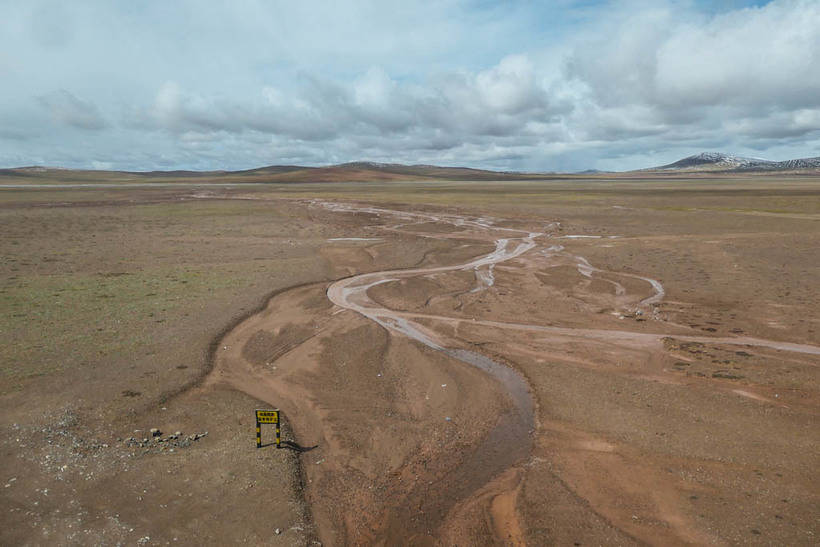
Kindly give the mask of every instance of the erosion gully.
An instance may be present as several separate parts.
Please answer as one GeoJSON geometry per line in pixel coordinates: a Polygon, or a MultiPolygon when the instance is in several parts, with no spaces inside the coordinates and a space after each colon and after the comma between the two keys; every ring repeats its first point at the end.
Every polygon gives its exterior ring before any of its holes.
{"type": "MultiPolygon", "coordinates": [[[[512,404],[486,436],[435,489],[436,496],[426,487],[410,492],[400,505],[389,509],[378,539],[385,544],[401,543],[408,537],[430,537],[457,503],[467,499],[505,471],[524,463],[533,448],[535,421],[534,403],[527,382],[518,372],[481,354],[459,347],[458,341],[443,339],[430,324],[465,322],[515,331],[541,332],[601,340],[617,340],[623,344],[658,344],[666,334],[640,333],[625,331],[560,327],[470,319],[391,310],[375,301],[368,295],[368,290],[377,285],[441,273],[474,270],[477,285],[471,292],[489,289],[494,283],[493,269],[496,264],[513,260],[535,249],[547,258],[557,256],[574,261],[580,273],[586,277],[605,272],[593,266],[583,257],[569,254],[556,240],[557,223],[547,225],[542,232],[532,232],[500,226],[494,219],[398,210],[310,199],[306,205],[342,214],[368,213],[386,223],[379,225],[386,232],[400,232],[416,236],[446,239],[459,237],[453,234],[404,230],[408,226],[430,223],[450,225],[495,241],[495,248],[492,252],[461,264],[375,272],[352,276],[331,284],[327,290],[328,299],[338,307],[358,313],[386,329],[391,335],[407,337],[434,350],[484,371],[502,387],[512,404]],[[413,522],[401,514],[407,506],[425,515],[423,529],[412,530],[413,522]]],[[[753,345],[820,355],[819,347],[742,337],[732,338],[675,335],[681,340],[727,344],[753,345]]],[[[649,309],[664,298],[664,288],[656,279],[630,274],[617,274],[644,280],[652,290],[650,297],[636,298],[635,307],[649,309]]],[[[624,294],[624,288],[614,281],[616,294],[624,294]]],[[[562,236],[566,238],[587,236],[562,236]]]]}
{"type": "MultiPolygon", "coordinates": [[[[327,296],[338,307],[357,312],[382,326],[395,335],[409,337],[426,346],[484,371],[501,384],[513,404],[512,409],[500,417],[498,423],[478,446],[437,489],[438,495],[434,497],[425,496],[429,491],[411,493],[407,502],[427,515],[427,525],[441,523],[455,500],[466,498],[504,471],[518,465],[528,457],[533,445],[533,430],[535,426],[534,403],[525,379],[515,370],[478,353],[450,346],[417,320],[451,323],[465,323],[466,319],[426,314],[399,312],[385,307],[369,297],[368,290],[376,285],[446,272],[474,270],[477,285],[471,292],[484,290],[493,284],[493,267],[497,264],[515,259],[539,247],[545,256],[561,254],[574,260],[579,273],[587,277],[600,273],[614,273],[646,282],[653,293],[649,296],[638,299],[634,307],[653,312],[665,296],[665,289],[659,281],[646,276],[605,271],[591,265],[585,257],[568,254],[562,245],[538,245],[539,237],[551,243],[558,223],[547,224],[543,232],[533,232],[497,226],[493,219],[390,210],[377,207],[361,207],[341,203],[313,201],[312,205],[342,213],[370,213],[382,218],[397,218],[401,224],[383,226],[386,231],[399,231],[408,225],[428,223],[445,223],[462,228],[482,231],[495,239],[495,250],[488,254],[458,265],[383,271],[358,275],[335,282],[327,289],[327,296]]],[[[628,345],[630,341],[638,345],[654,344],[659,345],[667,334],[643,333],[597,329],[568,328],[470,319],[471,324],[511,330],[543,332],[603,340],[617,340],[628,345]]],[[[696,342],[759,346],[808,354],[820,354],[820,347],[743,337],[736,338],[676,335],[678,339],[696,342]]],[[[383,538],[389,543],[399,543],[408,533],[406,520],[388,519],[383,538]]],[[[423,237],[447,238],[453,235],[410,232],[423,237]]],[[[616,282],[616,293],[622,294],[626,291],[616,282]]],[[[569,235],[563,238],[585,237],[569,235]]]]}
{"type": "MultiPolygon", "coordinates": [[[[475,270],[479,290],[493,284],[492,265],[519,257],[536,246],[535,239],[545,234],[492,226],[487,219],[468,219],[458,216],[411,213],[374,208],[353,209],[344,205],[320,202],[323,207],[342,212],[367,212],[382,216],[396,216],[401,219],[428,222],[446,222],[454,225],[498,232],[507,236],[498,238],[494,252],[462,264],[447,266],[373,272],[340,280],[332,284],[327,291],[328,298],[339,307],[360,313],[396,335],[409,337],[430,348],[483,370],[501,384],[513,404],[510,410],[501,416],[495,426],[473,452],[437,486],[437,496],[429,497],[427,489],[412,492],[406,501],[426,516],[425,525],[434,527],[442,522],[454,502],[463,499],[489,482],[492,478],[526,458],[532,449],[534,421],[534,405],[525,379],[513,369],[472,351],[446,346],[436,335],[403,314],[383,307],[368,296],[368,289],[377,285],[414,277],[459,270],[475,270]]],[[[388,517],[383,538],[389,543],[400,540],[408,534],[407,522],[401,519],[388,517]]],[[[395,230],[404,225],[390,227],[395,230]]]]}

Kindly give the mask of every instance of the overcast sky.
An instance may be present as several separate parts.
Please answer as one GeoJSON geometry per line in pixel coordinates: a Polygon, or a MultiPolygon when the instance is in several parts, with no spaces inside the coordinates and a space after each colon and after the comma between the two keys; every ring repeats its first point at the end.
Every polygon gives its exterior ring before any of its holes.
{"type": "Polygon", "coordinates": [[[515,170],[631,169],[666,163],[700,151],[720,151],[779,160],[820,155],[820,0],[634,0],[616,1],[572,0],[496,2],[485,0],[310,2],[260,0],[198,1],[109,0],[76,2],[0,0],[0,166],[40,165],[141,170],[164,169],[238,169],[274,164],[322,165],[358,160],[456,165],[515,170]]]}

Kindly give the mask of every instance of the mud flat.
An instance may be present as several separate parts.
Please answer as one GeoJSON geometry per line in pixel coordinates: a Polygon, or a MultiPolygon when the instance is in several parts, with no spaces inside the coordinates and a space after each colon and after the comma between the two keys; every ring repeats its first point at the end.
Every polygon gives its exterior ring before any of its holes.
{"type": "MultiPolygon", "coordinates": [[[[538,528],[530,523],[543,519],[551,500],[529,489],[527,479],[578,500],[572,511],[588,512],[589,537],[629,542],[696,543],[721,541],[719,536],[699,526],[698,518],[686,512],[703,486],[679,478],[714,458],[702,450],[692,459],[678,442],[676,454],[659,456],[656,444],[637,448],[613,435],[646,437],[646,430],[632,429],[630,408],[621,410],[622,427],[604,430],[574,428],[567,417],[542,412],[536,429],[535,401],[540,409],[555,408],[555,401],[543,398],[545,373],[566,362],[564,374],[598,372],[601,378],[633,385],[630,398],[681,396],[680,390],[693,390],[685,395],[706,405],[733,395],[721,408],[744,405],[743,398],[789,408],[751,389],[738,389],[725,384],[744,378],[725,369],[689,374],[687,361],[674,361],[671,346],[708,348],[750,358],[750,351],[792,353],[810,376],[820,354],[818,345],[749,337],[694,334],[694,328],[668,321],[662,310],[666,290],[660,280],[636,273],[598,268],[583,256],[554,243],[554,239],[591,240],[602,237],[559,236],[560,222],[549,222],[537,233],[532,225],[514,229],[502,220],[313,200],[308,204],[346,215],[368,214],[386,234],[407,229],[418,238],[492,240],[495,250],[461,262],[360,274],[331,283],[324,289],[333,307],[326,311],[343,321],[350,311],[382,328],[388,344],[413,341],[444,367],[443,356],[466,363],[488,374],[468,377],[486,384],[462,386],[469,393],[495,389],[506,402],[506,410],[496,411],[494,427],[481,429],[469,418],[450,412],[445,421],[456,421],[470,439],[483,439],[455,450],[449,444],[422,445],[431,461],[452,461],[444,473],[440,467],[420,469],[408,455],[396,469],[348,469],[354,453],[336,449],[327,437],[310,440],[327,446],[319,463],[341,460],[343,468],[317,474],[316,483],[330,482],[329,473],[347,476],[345,488],[321,488],[314,507],[320,526],[320,537],[329,542],[396,542],[434,543],[449,540],[537,542],[538,528]],[[488,318],[527,304],[520,299],[538,293],[545,281],[538,273],[569,266],[551,292],[559,298],[598,303],[596,328],[573,326],[573,321],[555,315],[534,323],[499,321],[488,318]],[[391,495],[357,494],[391,472],[402,478],[412,468],[411,484],[386,489],[391,495]],[[501,299],[477,313],[464,313],[479,290],[501,299]],[[336,507],[349,507],[358,520],[343,517],[330,517],[336,507]],[[679,471],[671,480],[658,469],[673,462],[679,471]],[[487,284],[481,266],[499,271],[487,284]],[[502,288],[505,277],[519,289],[502,288]],[[338,499],[327,498],[330,491],[345,493],[338,499]],[[435,223],[452,227],[420,230],[435,223]],[[561,469],[535,472],[547,464],[561,469]],[[362,522],[360,515],[378,515],[362,522]]],[[[292,393],[315,395],[312,382],[299,381],[297,390],[290,374],[261,390],[287,400],[292,393]]],[[[248,330],[274,333],[294,304],[279,300],[276,314],[250,320],[248,330]]],[[[230,378],[238,367],[245,371],[242,381],[227,380],[242,391],[262,380],[250,380],[252,367],[238,359],[226,359],[218,373],[230,378]]],[[[293,414],[314,416],[315,423],[333,421],[326,413],[293,400],[293,414]]],[[[734,444],[746,444],[745,449],[731,451],[730,462],[761,440],[749,428],[734,444]]],[[[396,452],[395,441],[379,433],[380,443],[366,443],[368,451],[396,452]]],[[[682,426],[663,419],[652,427],[660,440],[682,426]]],[[[373,437],[373,430],[396,428],[380,417],[357,434],[373,437]]],[[[313,338],[345,339],[346,333],[324,325],[313,338]]],[[[781,423],[796,434],[808,416],[797,415],[781,423]]],[[[301,354],[299,369],[322,370],[322,364],[301,354]]],[[[586,379],[562,384],[564,391],[583,391],[586,379]]],[[[425,370],[425,365],[415,362],[405,376],[425,370]]],[[[736,360],[711,360],[737,370],[736,360]]],[[[394,406],[408,391],[396,390],[391,402],[394,406]]],[[[561,529],[580,540],[587,531],[561,529]]],[[[572,405],[597,408],[592,398],[572,405]]],[[[247,339],[230,339],[235,347],[244,347],[247,339]]],[[[425,422],[424,414],[400,417],[425,422]]],[[[804,490],[801,494],[807,502],[812,494],[804,490]]],[[[402,404],[413,406],[412,396],[402,404]]]]}
{"type": "Polygon", "coordinates": [[[739,181],[677,185],[642,183],[537,184],[443,183],[420,198],[414,185],[214,189],[208,191],[171,189],[78,191],[15,195],[1,212],[10,232],[3,294],[10,313],[5,327],[31,346],[6,356],[16,372],[2,398],[6,479],[3,542],[184,541],[352,544],[813,544],[817,535],[820,341],[816,279],[820,277],[820,184],[804,179],[779,183],[739,181]],[[82,277],[88,270],[111,272],[87,314],[128,322],[127,332],[146,333],[126,347],[151,348],[142,360],[120,346],[99,358],[100,344],[60,313],[62,301],[87,290],[82,277]],[[259,404],[280,407],[289,421],[286,436],[295,450],[253,450],[252,409],[259,404]],[[128,438],[151,426],[209,434],[185,446],[129,446],[128,438]],[[54,353],[80,355],[72,366],[47,368],[50,348],[24,336],[24,319],[62,335],[54,353]],[[128,240],[136,258],[83,260],[82,245],[113,250],[128,240]],[[33,223],[79,247],[77,253],[60,255],[33,223]],[[128,230],[109,240],[95,223],[81,224],[89,213],[128,230]],[[134,312],[136,305],[159,296],[163,305],[134,312]],[[263,520],[253,509],[261,502],[273,509],[263,520]],[[18,303],[53,311],[29,315],[18,303]],[[219,276],[204,275],[228,259],[219,276]],[[221,522],[204,517],[217,511],[225,517],[221,522]]]}

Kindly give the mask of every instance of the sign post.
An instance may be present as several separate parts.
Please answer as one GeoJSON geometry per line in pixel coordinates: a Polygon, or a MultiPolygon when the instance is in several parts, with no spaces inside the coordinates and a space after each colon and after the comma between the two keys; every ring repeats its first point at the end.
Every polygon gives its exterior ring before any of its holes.
{"type": "Polygon", "coordinates": [[[256,425],[256,440],[257,448],[261,448],[261,424],[271,424],[275,426],[275,440],[276,448],[281,448],[279,409],[255,409],[256,425]]]}

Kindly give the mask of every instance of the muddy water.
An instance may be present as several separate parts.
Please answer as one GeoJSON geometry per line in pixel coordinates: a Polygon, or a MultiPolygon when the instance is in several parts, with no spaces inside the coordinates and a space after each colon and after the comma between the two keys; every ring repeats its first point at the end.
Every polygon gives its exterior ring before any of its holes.
{"type": "MultiPolygon", "coordinates": [[[[388,508],[379,539],[387,544],[432,544],[438,527],[444,523],[450,510],[459,502],[467,499],[497,476],[526,458],[533,447],[534,408],[527,384],[517,372],[480,354],[450,346],[455,343],[441,339],[430,322],[459,323],[468,321],[473,325],[616,342],[620,345],[662,348],[663,338],[669,336],[680,340],[713,343],[758,346],[800,353],[820,354],[820,347],[742,337],[712,337],[512,323],[392,311],[369,298],[368,290],[377,285],[441,272],[489,268],[498,263],[516,258],[537,247],[535,239],[544,235],[493,226],[491,220],[462,218],[450,215],[429,215],[337,204],[327,204],[328,209],[341,212],[367,212],[382,217],[391,216],[418,224],[427,222],[446,223],[481,231],[495,240],[496,249],[488,254],[460,265],[367,273],[339,281],[328,287],[328,298],[339,307],[360,313],[395,334],[409,337],[433,349],[483,370],[502,386],[512,405],[480,444],[453,469],[440,470],[432,482],[424,481],[388,508]]],[[[540,251],[544,256],[565,255],[576,264],[580,273],[587,277],[606,272],[591,265],[585,258],[565,253],[562,246],[554,245],[540,251]]],[[[633,274],[619,273],[624,276],[642,280],[651,286],[653,294],[636,302],[638,307],[655,305],[664,299],[665,291],[660,282],[648,277],[633,274]]],[[[491,285],[477,273],[478,288],[491,285]]],[[[453,234],[444,235],[413,233],[423,237],[452,237],[453,234]]],[[[396,232],[410,223],[383,227],[396,232]]],[[[618,296],[625,293],[624,286],[613,282],[618,296]]]]}
{"type": "MultiPolygon", "coordinates": [[[[388,544],[410,541],[421,544],[428,543],[455,504],[471,495],[501,473],[527,457],[533,446],[534,409],[530,391],[524,378],[514,370],[483,355],[463,349],[447,347],[425,328],[398,313],[383,307],[368,297],[368,289],[379,284],[433,273],[491,267],[496,264],[520,256],[536,246],[534,239],[542,235],[503,228],[506,237],[496,239],[496,247],[493,252],[460,265],[397,271],[374,272],[338,281],[329,287],[327,295],[333,303],[343,308],[359,312],[392,332],[412,338],[431,348],[484,371],[501,384],[512,403],[510,409],[500,416],[497,423],[475,450],[466,456],[456,468],[412,491],[394,507],[389,508],[381,535],[388,544]],[[407,510],[411,506],[416,518],[408,516],[407,510]],[[509,232],[520,232],[520,237],[510,237],[509,232]]],[[[432,216],[424,220],[450,223],[460,226],[469,225],[487,230],[493,229],[487,220],[471,221],[457,217],[432,216]]]]}
{"type": "Polygon", "coordinates": [[[411,491],[401,502],[389,510],[381,535],[386,544],[432,544],[436,528],[443,523],[449,511],[457,504],[487,484],[495,477],[528,457],[533,447],[534,411],[532,399],[526,382],[517,372],[480,354],[466,350],[445,348],[440,351],[451,357],[479,368],[501,383],[512,402],[512,407],[499,417],[498,422],[473,452],[467,455],[458,466],[435,480],[411,491]],[[412,508],[413,513],[421,518],[408,517],[408,508],[412,508]]]}

